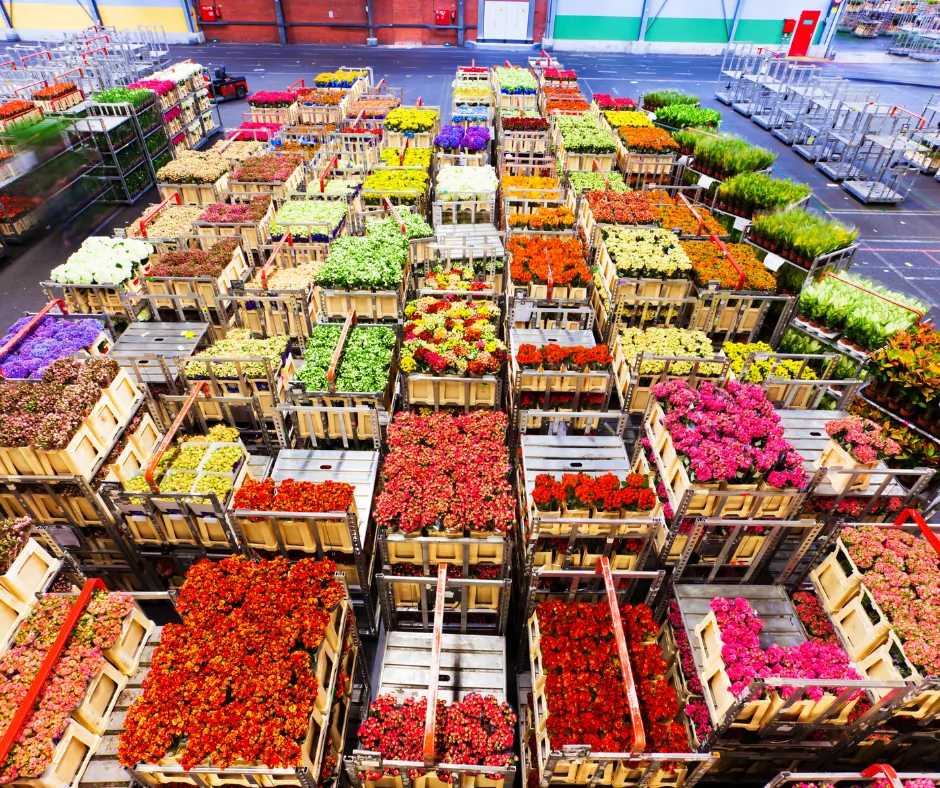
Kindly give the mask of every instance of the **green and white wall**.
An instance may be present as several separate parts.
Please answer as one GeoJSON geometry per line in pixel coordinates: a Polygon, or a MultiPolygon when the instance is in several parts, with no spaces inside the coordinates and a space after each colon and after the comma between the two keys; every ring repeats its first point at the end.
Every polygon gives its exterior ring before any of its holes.
{"type": "Polygon", "coordinates": [[[772,45],[781,44],[783,37],[783,22],[785,18],[798,19],[803,10],[819,10],[821,14],[817,38],[831,4],[829,0],[647,0],[648,20],[645,40],[639,40],[644,0],[555,0],[552,40],[555,50],[661,51],[672,52],[705,53],[717,52],[730,40],[735,10],[740,1],[739,18],[733,41],[772,45]]]}

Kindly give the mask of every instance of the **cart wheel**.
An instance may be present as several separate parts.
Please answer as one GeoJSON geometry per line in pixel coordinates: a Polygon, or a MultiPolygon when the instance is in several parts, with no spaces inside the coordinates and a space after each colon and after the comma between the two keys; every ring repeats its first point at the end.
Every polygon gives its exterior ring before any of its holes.
{"type": "Polygon", "coordinates": [[[247,94],[247,90],[245,86],[237,86],[235,94],[236,98],[240,100],[245,98],[247,94]]]}

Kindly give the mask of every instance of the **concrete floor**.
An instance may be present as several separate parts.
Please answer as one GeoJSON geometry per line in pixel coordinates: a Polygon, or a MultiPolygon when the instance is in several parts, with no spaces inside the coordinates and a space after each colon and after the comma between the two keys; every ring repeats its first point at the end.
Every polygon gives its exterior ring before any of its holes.
{"type": "MultiPolygon", "coordinates": [[[[864,206],[765,131],[712,98],[720,64],[718,57],[601,53],[579,54],[565,53],[559,56],[565,66],[578,71],[584,91],[635,97],[649,89],[674,87],[703,96],[703,104],[723,111],[722,129],[778,152],[775,174],[810,183],[814,192],[812,206],[859,228],[864,243],[852,269],[940,306],[940,184],[927,176],[917,176],[907,200],[901,206],[864,206]]],[[[421,96],[426,105],[441,105],[446,117],[450,104],[450,83],[458,65],[467,65],[473,57],[480,66],[525,62],[526,55],[518,52],[475,51],[440,47],[391,48],[288,46],[269,44],[209,44],[173,48],[173,58],[192,58],[211,68],[225,64],[230,75],[245,74],[251,90],[284,89],[298,79],[341,66],[372,65],[377,79],[385,78],[390,86],[402,87],[407,104],[421,96]]],[[[39,309],[46,301],[37,284],[79,244],[82,236],[74,230],[68,246],[55,226],[47,234],[26,249],[12,248],[8,260],[0,262],[0,325],[8,326],[26,311],[39,309]]],[[[825,63],[826,71],[853,79],[877,92],[881,101],[899,104],[920,115],[933,92],[940,93],[940,64],[914,63],[905,59],[889,64],[863,62],[876,48],[865,49],[857,38],[838,44],[858,52],[859,63],[825,63]],[[881,84],[890,78],[898,84],[881,84]]],[[[157,199],[155,190],[133,206],[119,210],[98,233],[125,226],[157,199]]],[[[244,102],[230,102],[220,106],[224,127],[238,127],[247,108],[244,102]]]]}

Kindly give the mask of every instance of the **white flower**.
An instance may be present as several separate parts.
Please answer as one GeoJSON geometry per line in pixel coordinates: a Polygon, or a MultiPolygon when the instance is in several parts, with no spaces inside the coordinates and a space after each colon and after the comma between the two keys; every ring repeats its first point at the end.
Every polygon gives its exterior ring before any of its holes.
{"type": "Polygon", "coordinates": [[[65,263],[53,269],[50,275],[52,281],[62,283],[85,284],[116,284],[134,276],[138,265],[147,259],[154,251],[154,247],[149,243],[131,238],[124,239],[94,236],[87,239],[77,251],[71,255],[65,263]]]}

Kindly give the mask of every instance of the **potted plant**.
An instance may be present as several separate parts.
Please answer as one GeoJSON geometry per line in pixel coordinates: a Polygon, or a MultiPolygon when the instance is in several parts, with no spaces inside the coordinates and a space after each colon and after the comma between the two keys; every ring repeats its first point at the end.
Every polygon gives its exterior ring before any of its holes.
{"type": "MultiPolygon", "coordinates": [[[[826,431],[829,436],[829,442],[813,465],[818,468],[841,467],[847,469],[876,469],[880,461],[900,453],[900,448],[897,443],[883,434],[882,427],[871,420],[854,417],[849,417],[844,419],[831,421],[826,424],[826,431]]],[[[852,478],[850,474],[834,472],[829,474],[830,482],[838,492],[843,492],[850,484],[853,491],[868,490],[871,474],[858,475],[852,478]]]]}

